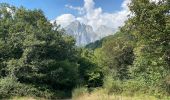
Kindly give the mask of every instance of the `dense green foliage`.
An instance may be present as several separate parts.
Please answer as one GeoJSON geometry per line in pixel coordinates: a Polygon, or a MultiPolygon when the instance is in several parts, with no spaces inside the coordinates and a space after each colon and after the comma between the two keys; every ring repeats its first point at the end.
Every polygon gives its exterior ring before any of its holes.
{"type": "Polygon", "coordinates": [[[117,90],[123,92],[129,91],[128,92],[133,94],[135,92],[151,93],[152,94],[165,96],[170,94],[169,74],[170,62],[170,33],[170,1],[168,0],[159,1],[158,3],[151,2],[148,0],[132,0],[131,4],[129,5],[132,15],[123,27],[121,27],[120,32],[118,32],[114,36],[110,36],[102,40],[92,44],[91,44],[86,47],[94,49],[94,53],[96,57],[96,64],[101,67],[104,74],[106,78],[104,81],[104,87],[110,88],[109,91],[117,90]]]}
{"type": "Polygon", "coordinates": [[[74,38],[65,34],[65,31],[55,24],[51,24],[45,17],[41,10],[28,10],[22,7],[20,8],[12,7],[6,4],[1,4],[0,7],[0,97],[19,96],[35,96],[49,98],[59,97],[69,95],[74,87],[84,87],[75,89],[73,95],[80,95],[87,91],[97,87],[102,87],[106,89],[108,93],[125,93],[129,94],[140,93],[146,93],[158,96],[170,96],[170,19],[170,0],[163,0],[157,3],[151,2],[148,0],[133,0],[129,5],[132,15],[126,22],[124,26],[120,28],[120,31],[113,35],[104,38],[88,45],[84,48],[80,48],[76,47],[74,38]]]}
{"type": "Polygon", "coordinates": [[[51,98],[60,97],[64,96],[71,95],[71,89],[79,85],[84,85],[90,87],[95,87],[102,86],[102,74],[100,71],[92,61],[93,58],[90,58],[93,54],[87,50],[84,50],[75,46],[75,40],[70,36],[66,35],[65,31],[55,24],[51,24],[45,17],[42,11],[37,9],[33,10],[28,10],[22,7],[18,8],[11,6],[7,4],[0,4],[0,97],[19,96],[42,96],[47,98],[51,98]],[[62,91],[67,93],[58,93],[58,91],[62,91]]]}
{"type": "MultiPolygon", "coordinates": [[[[75,42],[73,38],[69,36],[65,35],[64,31],[57,26],[52,24],[46,19],[41,10],[33,10],[33,11],[22,8],[18,8],[12,7],[6,4],[1,4],[0,7],[1,8],[0,13],[1,18],[0,19],[0,72],[0,76],[2,80],[1,82],[5,82],[6,78],[13,79],[8,83],[15,84],[27,84],[33,87],[38,87],[42,86],[41,90],[45,92],[46,90],[44,87],[48,89],[56,90],[61,89],[66,89],[70,90],[77,84],[78,80],[78,65],[77,61],[78,57],[78,52],[75,46],[75,42]],[[10,8],[10,11],[6,10],[10,8]]],[[[11,91],[10,89],[1,91],[7,91],[7,92],[11,91]]],[[[5,86],[9,84],[4,83],[5,86]]],[[[27,91],[26,89],[22,91],[27,91]]]]}

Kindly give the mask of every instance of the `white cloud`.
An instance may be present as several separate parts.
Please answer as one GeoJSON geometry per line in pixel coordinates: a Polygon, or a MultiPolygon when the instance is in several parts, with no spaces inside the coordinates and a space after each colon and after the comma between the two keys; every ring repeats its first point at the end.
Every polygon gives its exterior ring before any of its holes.
{"type": "Polygon", "coordinates": [[[61,25],[61,27],[66,27],[70,22],[71,24],[71,22],[76,20],[75,16],[74,16],[71,14],[64,14],[60,16],[59,16],[54,20],[50,21],[52,22],[56,21],[56,23],[61,25]]]}
{"type": "Polygon", "coordinates": [[[66,5],[64,6],[70,9],[76,10],[80,13],[78,14],[83,14],[84,13],[84,9],[81,7],[75,7],[71,5],[66,5]]]}
{"type": "Polygon", "coordinates": [[[95,8],[95,4],[94,0],[84,0],[84,6],[82,7],[75,7],[68,5],[66,5],[66,7],[74,10],[77,10],[80,15],[77,17],[73,16],[75,15],[69,14],[65,14],[58,17],[56,19],[58,22],[58,24],[65,24],[61,26],[65,26],[67,22],[68,23],[75,20],[79,20],[79,21],[88,25],[91,25],[94,29],[95,30],[101,25],[105,25],[114,29],[117,30],[119,26],[120,26],[124,25],[124,21],[127,20],[127,15],[131,13],[130,12],[128,8],[127,4],[130,3],[130,0],[124,0],[121,6],[121,10],[116,12],[112,13],[103,12],[102,8],[101,7],[97,8],[95,8]]]}

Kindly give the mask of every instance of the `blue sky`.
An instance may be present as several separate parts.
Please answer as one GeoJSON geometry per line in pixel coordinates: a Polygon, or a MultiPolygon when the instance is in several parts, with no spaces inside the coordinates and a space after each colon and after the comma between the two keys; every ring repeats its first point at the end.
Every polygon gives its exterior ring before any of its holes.
{"type": "Polygon", "coordinates": [[[23,6],[28,9],[41,9],[44,13],[47,18],[52,22],[56,21],[57,24],[61,25],[61,27],[65,27],[72,22],[76,20],[87,25],[88,25],[92,26],[94,30],[98,28],[102,25],[104,25],[114,29],[114,30],[118,30],[120,26],[123,26],[125,21],[129,18],[126,16],[130,14],[130,12],[127,5],[132,1],[130,0],[0,0],[0,3],[7,3],[18,7],[23,6]]]}
{"type": "MultiPolygon", "coordinates": [[[[79,6],[83,6],[84,4],[84,0],[0,0],[0,3],[8,3],[15,6],[20,7],[21,5],[29,9],[36,9],[34,8],[42,9],[44,13],[49,20],[55,19],[56,17],[66,13],[70,13],[76,16],[78,16],[78,15],[77,11],[70,9],[64,6],[66,5],[79,6]]],[[[104,12],[112,13],[113,12],[119,11],[121,9],[121,5],[123,1],[124,0],[94,0],[95,4],[95,7],[101,7],[104,12]]]]}

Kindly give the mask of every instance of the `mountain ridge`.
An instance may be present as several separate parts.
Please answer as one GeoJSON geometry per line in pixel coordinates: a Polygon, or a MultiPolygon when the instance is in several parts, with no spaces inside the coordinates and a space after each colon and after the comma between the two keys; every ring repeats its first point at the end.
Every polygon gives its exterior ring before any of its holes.
{"type": "Polygon", "coordinates": [[[92,26],[88,25],[87,25],[76,20],[76,21],[71,22],[70,24],[65,27],[64,28],[66,32],[66,34],[73,36],[76,40],[76,45],[80,46],[84,46],[95,41],[102,39],[104,37],[109,36],[107,35],[112,35],[115,31],[115,30],[111,28],[104,25],[102,25],[96,30],[94,30],[92,26]]]}

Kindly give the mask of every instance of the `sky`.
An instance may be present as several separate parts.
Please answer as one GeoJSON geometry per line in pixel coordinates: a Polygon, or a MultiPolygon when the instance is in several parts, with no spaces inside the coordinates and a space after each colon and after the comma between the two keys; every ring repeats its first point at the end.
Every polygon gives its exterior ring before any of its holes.
{"type": "MultiPolygon", "coordinates": [[[[79,6],[83,6],[84,0],[0,0],[0,3],[7,3],[18,7],[23,6],[29,9],[41,9],[45,12],[44,13],[49,20],[55,19],[56,17],[57,16],[58,16],[65,13],[71,13],[75,15],[77,15],[76,11],[70,9],[66,7],[66,5],[79,6]]],[[[123,0],[95,0],[96,5],[94,6],[98,7],[102,7],[103,10],[107,12],[113,12],[119,10],[120,10],[120,6],[123,0]]]]}
{"type": "Polygon", "coordinates": [[[49,20],[54,21],[54,20],[63,27],[67,26],[70,22],[77,20],[84,24],[91,25],[94,29],[94,30],[98,28],[99,26],[104,25],[105,25],[112,28],[116,30],[117,29],[124,24],[125,20],[127,20],[127,15],[129,14],[129,10],[127,6],[128,3],[130,3],[130,0],[0,0],[0,3],[7,3],[18,7],[23,6],[28,9],[41,9],[49,20]]]}

